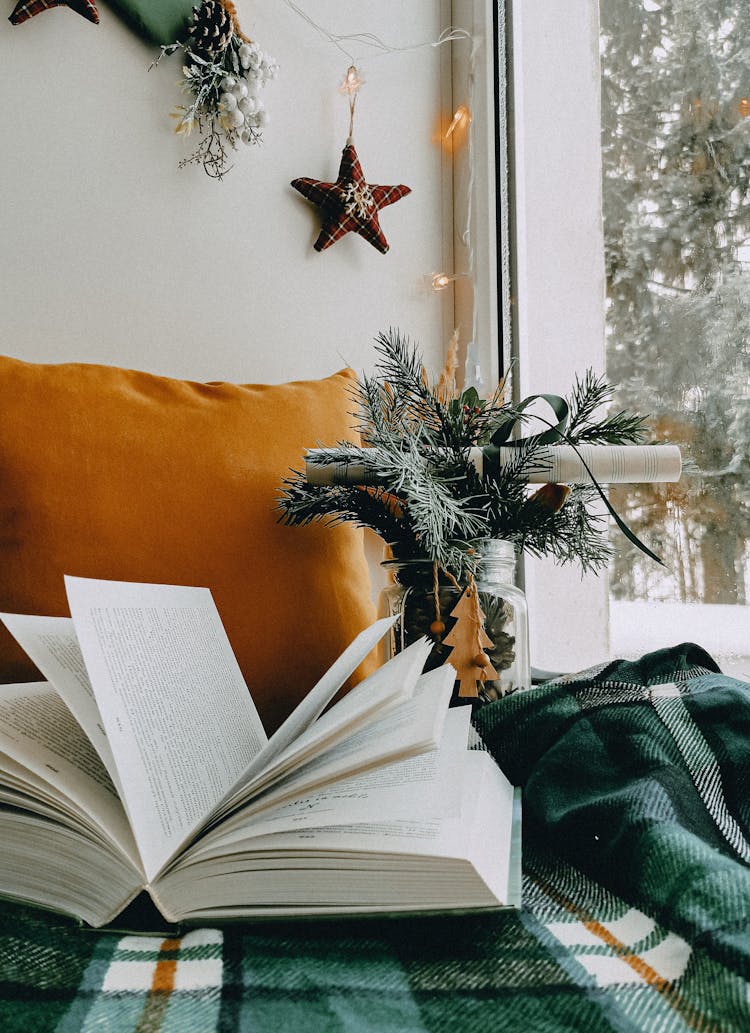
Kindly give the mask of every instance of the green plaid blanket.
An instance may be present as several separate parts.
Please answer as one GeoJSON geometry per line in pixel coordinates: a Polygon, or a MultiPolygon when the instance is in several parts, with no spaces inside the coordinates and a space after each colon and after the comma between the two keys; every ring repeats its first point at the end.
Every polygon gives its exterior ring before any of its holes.
{"type": "Polygon", "coordinates": [[[750,686],[719,675],[713,661],[698,647],[682,646],[627,663],[621,661],[493,703],[478,713],[475,721],[485,742],[512,779],[524,786],[524,907],[519,911],[470,916],[194,929],[175,939],[85,931],[65,920],[9,903],[0,908],[0,1029],[5,1033],[194,1033],[261,1033],[295,1028],[310,1033],[439,1033],[579,1031],[740,1033],[750,1028],[750,686]]]}

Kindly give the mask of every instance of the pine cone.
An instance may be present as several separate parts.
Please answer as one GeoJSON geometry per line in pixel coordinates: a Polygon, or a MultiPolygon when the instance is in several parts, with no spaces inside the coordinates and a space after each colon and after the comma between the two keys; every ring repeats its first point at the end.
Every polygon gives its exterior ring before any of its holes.
{"type": "Polygon", "coordinates": [[[233,34],[233,25],[231,15],[219,0],[204,0],[200,7],[193,10],[193,22],[188,29],[187,47],[194,55],[215,63],[227,47],[233,34]]]}

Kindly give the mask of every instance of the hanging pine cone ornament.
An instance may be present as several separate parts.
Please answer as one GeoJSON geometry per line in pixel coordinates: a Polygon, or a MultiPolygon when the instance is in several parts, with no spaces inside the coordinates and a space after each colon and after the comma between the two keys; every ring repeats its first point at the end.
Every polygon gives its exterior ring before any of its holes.
{"type": "Polygon", "coordinates": [[[245,36],[240,29],[235,8],[231,0],[205,0],[195,9],[184,40],[161,47],[160,58],[181,49],[184,54],[182,89],[193,96],[192,103],[178,107],[173,115],[177,122],[175,132],[186,137],[197,131],[201,141],[193,154],[180,162],[180,168],[198,163],[210,177],[220,179],[230,168],[230,152],[242,144],[260,143],[269,118],[260,94],[267,82],[276,77],[278,70],[276,61],[245,36]]]}
{"type": "Polygon", "coordinates": [[[216,62],[227,48],[234,32],[232,15],[220,0],[204,0],[200,7],[194,9],[192,22],[188,29],[187,47],[193,55],[200,57],[207,61],[216,62]]]}

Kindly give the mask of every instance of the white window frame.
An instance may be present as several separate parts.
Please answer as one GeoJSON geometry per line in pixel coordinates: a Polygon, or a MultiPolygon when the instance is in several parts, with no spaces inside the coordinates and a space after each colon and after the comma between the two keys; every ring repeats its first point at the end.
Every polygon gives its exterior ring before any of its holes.
{"type": "MultiPolygon", "coordinates": [[[[541,392],[567,394],[576,376],[590,367],[600,374],[605,368],[603,231],[601,208],[599,21],[597,0],[451,0],[450,24],[470,31],[473,43],[456,42],[451,58],[449,111],[467,103],[473,115],[468,147],[460,136],[448,159],[453,207],[453,257],[455,280],[447,319],[460,327],[463,342],[480,363],[483,386],[491,389],[512,358],[515,397],[541,392]]],[[[532,665],[549,670],[576,670],[602,660],[608,654],[608,583],[606,572],[582,579],[577,565],[557,566],[550,560],[526,559],[519,574],[529,600],[532,665]]]]}
{"type": "MultiPolygon", "coordinates": [[[[513,267],[512,345],[518,397],[539,392],[567,394],[576,376],[590,367],[601,374],[605,368],[605,283],[601,184],[599,15],[597,0],[504,0],[509,50],[511,168],[511,244],[513,267]]],[[[555,566],[551,560],[525,560],[525,586],[529,602],[532,664],[552,670],[576,670],[607,658],[609,646],[608,580],[606,573],[582,578],[576,565],[555,566]]]]}

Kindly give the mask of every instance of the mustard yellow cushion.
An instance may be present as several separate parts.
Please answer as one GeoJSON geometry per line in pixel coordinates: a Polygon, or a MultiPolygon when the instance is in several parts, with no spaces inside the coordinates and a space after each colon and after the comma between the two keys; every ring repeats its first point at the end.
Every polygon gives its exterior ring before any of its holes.
{"type": "MultiPolygon", "coordinates": [[[[352,371],[345,370],[325,379],[269,386],[187,382],[119,368],[84,364],[36,365],[0,356],[0,611],[67,616],[63,575],[210,587],[241,667],[268,731],[274,729],[357,633],[374,619],[361,531],[349,526],[286,527],[278,523],[275,506],[282,477],[301,464],[305,448],[345,438],[356,439],[350,419],[352,371]]],[[[3,628],[0,632],[0,682],[34,679],[37,673],[3,628]]],[[[355,681],[373,669],[368,661],[358,672],[355,681]]]]}

